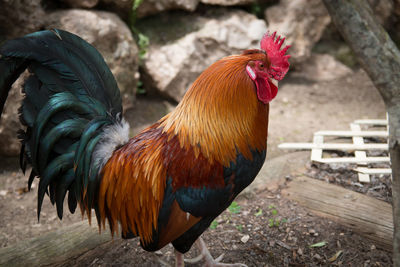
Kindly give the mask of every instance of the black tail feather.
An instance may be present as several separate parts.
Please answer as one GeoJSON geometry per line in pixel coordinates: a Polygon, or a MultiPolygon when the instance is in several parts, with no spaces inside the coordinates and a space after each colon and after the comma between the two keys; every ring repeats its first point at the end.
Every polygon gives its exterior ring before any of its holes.
{"type": "Polygon", "coordinates": [[[40,177],[38,193],[38,219],[39,217],[44,195],[48,194],[52,204],[56,204],[58,217],[63,218],[63,202],[68,191],[68,206],[71,213],[75,212],[78,202],[88,209],[95,208],[97,219],[100,220],[96,201],[97,191],[100,183],[98,166],[93,166],[93,154],[104,128],[121,120],[118,114],[122,114],[122,103],[119,90],[113,75],[96,49],[76,35],[60,30],[52,30],[33,33],[23,37],[5,42],[0,48],[0,112],[2,110],[12,84],[27,67],[32,74],[26,81],[23,91],[25,95],[20,111],[20,121],[27,128],[18,134],[22,143],[20,159],[20,167],[25,173],[27,162],[33,166],[28,182],[28,188],[31,189],[34,178],[40,177]]]}
{"type": "Polygon", "coordinates": [[[77,196],[76,196],[74,184],[73,184],[67,189],[69,190],[68,197],[68,203],[69,211],[73,214],[75,212],[77,205],[77,196]]]}
{"type": "Polygon", "coordinates": [[[28,189],[30,192],[32,185],[33,181],[36,176],[36,174],[34,170],[32,170],[29,177],[28,184],[28,189]]]}

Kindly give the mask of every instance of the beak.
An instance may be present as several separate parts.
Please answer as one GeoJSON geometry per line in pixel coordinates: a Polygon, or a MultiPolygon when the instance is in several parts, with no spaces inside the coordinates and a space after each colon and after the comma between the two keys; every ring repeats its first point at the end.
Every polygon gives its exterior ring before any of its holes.
{"type": "Polygon", "coordinates": [[[278,86],[278,81],[276,79],[272,78],[270,78],[271,83],[275,85],[277,88],[278,86]]]}

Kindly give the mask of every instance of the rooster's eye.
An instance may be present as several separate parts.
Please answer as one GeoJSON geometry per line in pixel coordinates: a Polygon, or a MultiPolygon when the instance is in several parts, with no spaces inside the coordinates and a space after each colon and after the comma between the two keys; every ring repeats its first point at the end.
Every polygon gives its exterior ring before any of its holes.
{"type": "Polygon", "coordinates": [[[260,68],[264,68],[264,64],[261,63],[259,66],[260,68]]]}

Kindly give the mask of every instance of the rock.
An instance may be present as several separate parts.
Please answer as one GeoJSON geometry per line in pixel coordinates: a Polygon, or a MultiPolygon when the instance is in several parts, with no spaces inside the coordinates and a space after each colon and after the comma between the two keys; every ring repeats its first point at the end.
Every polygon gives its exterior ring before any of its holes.
{"type": "Polygon", "coordinates": [[[400,0],[394,0],[394,12],[396,16],[400,16],[400,0]]]}
{"type": "Polygon", "coordinates": [[[281,185],[285,184],[285,177],[289,175],[295,175],[304,172],[306,164],[310,158],[310,152],[303,151],[301,152],[294,152],[270,159],[267,159],[265,163],[255,179],[247,188],[245,188],[241,194],[250,195],[254,195],[258,193],[266,190],[271,191],[277,191],[281,185]]]}
{"type": "Polygon", "coordinates": [[[303,250],[300,248],[298,248],[297,253],[298,254],[301,256],[303,255],[303,250]]]}
{"type": "Polygon", "coordinates": [[[125,20],[129,19],[129,16],[133,6],[133,0],[100,0],[100,2],[104,7],[105,5],[105,9],[118,14],[121,18],[125,20]]]}
{"type": "Polygon", "coordinates": [[[23,97],[21,90],[23,84],[25,80],[28,76],[28,72],[26,70],[17,80],[13,85],[8,95],[1,118],[0,123],[0,154],[3,156],[15,156],[19,155],[20,150],[21,146],[20,142],[17,137],[17,132],[22,127],[19,120],[18,110],[21,104],[23,97]]]}
{"type": "Polygon", "coordinates": [[[310,229],[309,232],[312,236],[313,235],[317,234],[317,233],[314,229],[310,229]]]}
{"type": "Polygon", "coordinates": [[[228,6],[243,5],[247,5],[257,2],[254,0],[200,0],[203,4],[217,5],[228,6]]]}
{"type": "Polygon", "coordinates": [[[314,258],[320,261],[322,260],[322,257],[317,253],[313,255],[313,259],[314,258]]]}
{"type": "Polygon", "coordinates": [[[177,101],[180,101],[187,89],[203,70],[216,61],[221,58],[228,55],[241,53],[243,50],[251,48],[259,48],[259,42],[266,31],[266,26],[264,21],[258,19],[254,16],[242,11],[231,11],[223,13],[213,14],[208,17],[197,15],[187,15],[183,14],[168,16],[169,15],[159,17],[155,20],[148,20],[139,26],[150,39],[150,46],[144,62],[143,71],[143,81],[149,92],[155,88],[167,96],[177,101]],[[159,25],[167,25],[164,27],[148,27],[149,23],[159,25]],[[191,24],[181,24],[190,18],[191,24]]]}
{"type": "Polygon", "coordinates": [[[70,6],[70,7],[77,8],[91,8],[97,5],[99,1],[100,0],[61,0],[64,2],[70,6]]]}
{"type": "Polygon", "coordinates": [[[391,26],[387,25],[389,24],[389,19],[391,16],[394,11],[395,13],[395,3],[391,0],[368,0],[368,1],[370,5],[373,10],[374,14],[377,18],[379,22],[387,28],[391,26]]]}
{"type": "Polygon", "coordinates": [[[45,16],[45,12],[41,5],[42,0],[2,0],[0,3],[0,43],[4,39],[10,39],[14,38],[39,30],[44,24],[43,19],[45,16]]]}
{"type": "Polygon", "coordinates": [[[196,8],[200,0],[148,0],[147,1],[143,1],[142,3],[137,10],[137,13],[138,17],[142,17],[162,12],[162,11],[179,9],[188,11],[193,12],[196,8]]]}
{"type": "Polygon", "coordinates": [[[90,43],[99,50],[110,68],[116,79],[121,92],[125,108],[132,105],[135,99],[137,83],[139,77],[138,70],[138,49],[136,44],[129,29],[126,25],[117,15],[108,12],[73,9],[65,11],[58,11],[51,13],[47,16],[46,24],[48,28],[61,28],[76,34],[90,43]]]}
{"type": "MultiPolygon", "coordinates": [[[[139,6],[136,11],[137,17],[144,17],[150,15],[159,13],[163,11],[171,10],[175,10],[179,9],[189,11],[191,12],[195,10],[200,0],[144,0],[139,6]]],[[[105,5],[111,10],[119,14],[122,18],[127,19],[133,6],[133,0],[100,0],[105,5]]]]}
{"type": "Polygon", "coordinates": [[[243,243],[247,243],[250,238],[250,236],[249,235],[245,235],[241,238],[241,242],[243,243]]]}
{"type": "Polygon", "coordinates": [[[293,46],[289,49],[291,57],[290,62],[293,64],[297,64],[304,61],[310,56],[312,48],[316,42],[318,42],[327,26],[332,21],[322,1],[318,0],[281,0],[279,4],[266,9],[265,15],[268,22],[268,29],[272,32],[276,31],[281,35],[285,36],[287,40],[286,43],[293,46]]]}

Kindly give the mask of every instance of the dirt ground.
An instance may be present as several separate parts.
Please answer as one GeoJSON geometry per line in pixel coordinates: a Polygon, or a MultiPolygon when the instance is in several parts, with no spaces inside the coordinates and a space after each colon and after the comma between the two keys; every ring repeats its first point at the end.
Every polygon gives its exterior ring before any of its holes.
{"type": "MultiPolygon", "coordinates": [[[[237,209],[223,213],[203,236],[214,257],[224,254],[223,262],[229,263],[238,262],[253,266],[392,266],[391,253],[380,249],[368,240],[332,221],[315,216],[295,203],[283,198],[279,191],[273,192],[265,191],[261,194],[248,198],[242,196],[237,199],[237,209]],[[315,243],[317,247],[309,247],[315,243]]],[[[277,98],[271,104],[267,160],[288,153],[277,148],[278,144],[284,142],[311,142],[313,132],[320,130],[348,130],[350,122],[356,119],[385,119],[385,112],[382,100],[364,72],[356,70],[343,76],[337,75],[331,79],[322,79],[307,71],[292,73],[281,85],[277,98]]],[[[14,158],[2,158],[0,168],[0,247],[6,247],[25,239],[35,237],[82,219],[79,212],[73,215],[65,212],[63,221],[58,220],[55,209],[48,200],[44,201],[39,223],[36,216],[37,187],[36,183],[31,193],[26,191],[27,177],[22,175],[18,168],[18,160],[14,158]]],[[[174,256],[172,247],[168,246],[156,253],[149,253],[142,250],[136,239],[127,241],[117,238],[113,241],[105,244],[69,262],[64,266],[155,266],[174,265],[174,256]]],[[[135,108],[127,111],[126,116],[133,126],[133,133],[155,121],[168,111],[173,105],[163,100],[151,99],[140,97],[135,108]]],[[[196,249],[192,249],[186,257],[191,258],[196,256],[196,249]]],[[[332,175],[326,169],[318,168],[314,172],[324,171],[327,176],[332,175]]],[[[187,266],[202,266],[201,262],[193,265],[187,262],[187,266]]]]}

